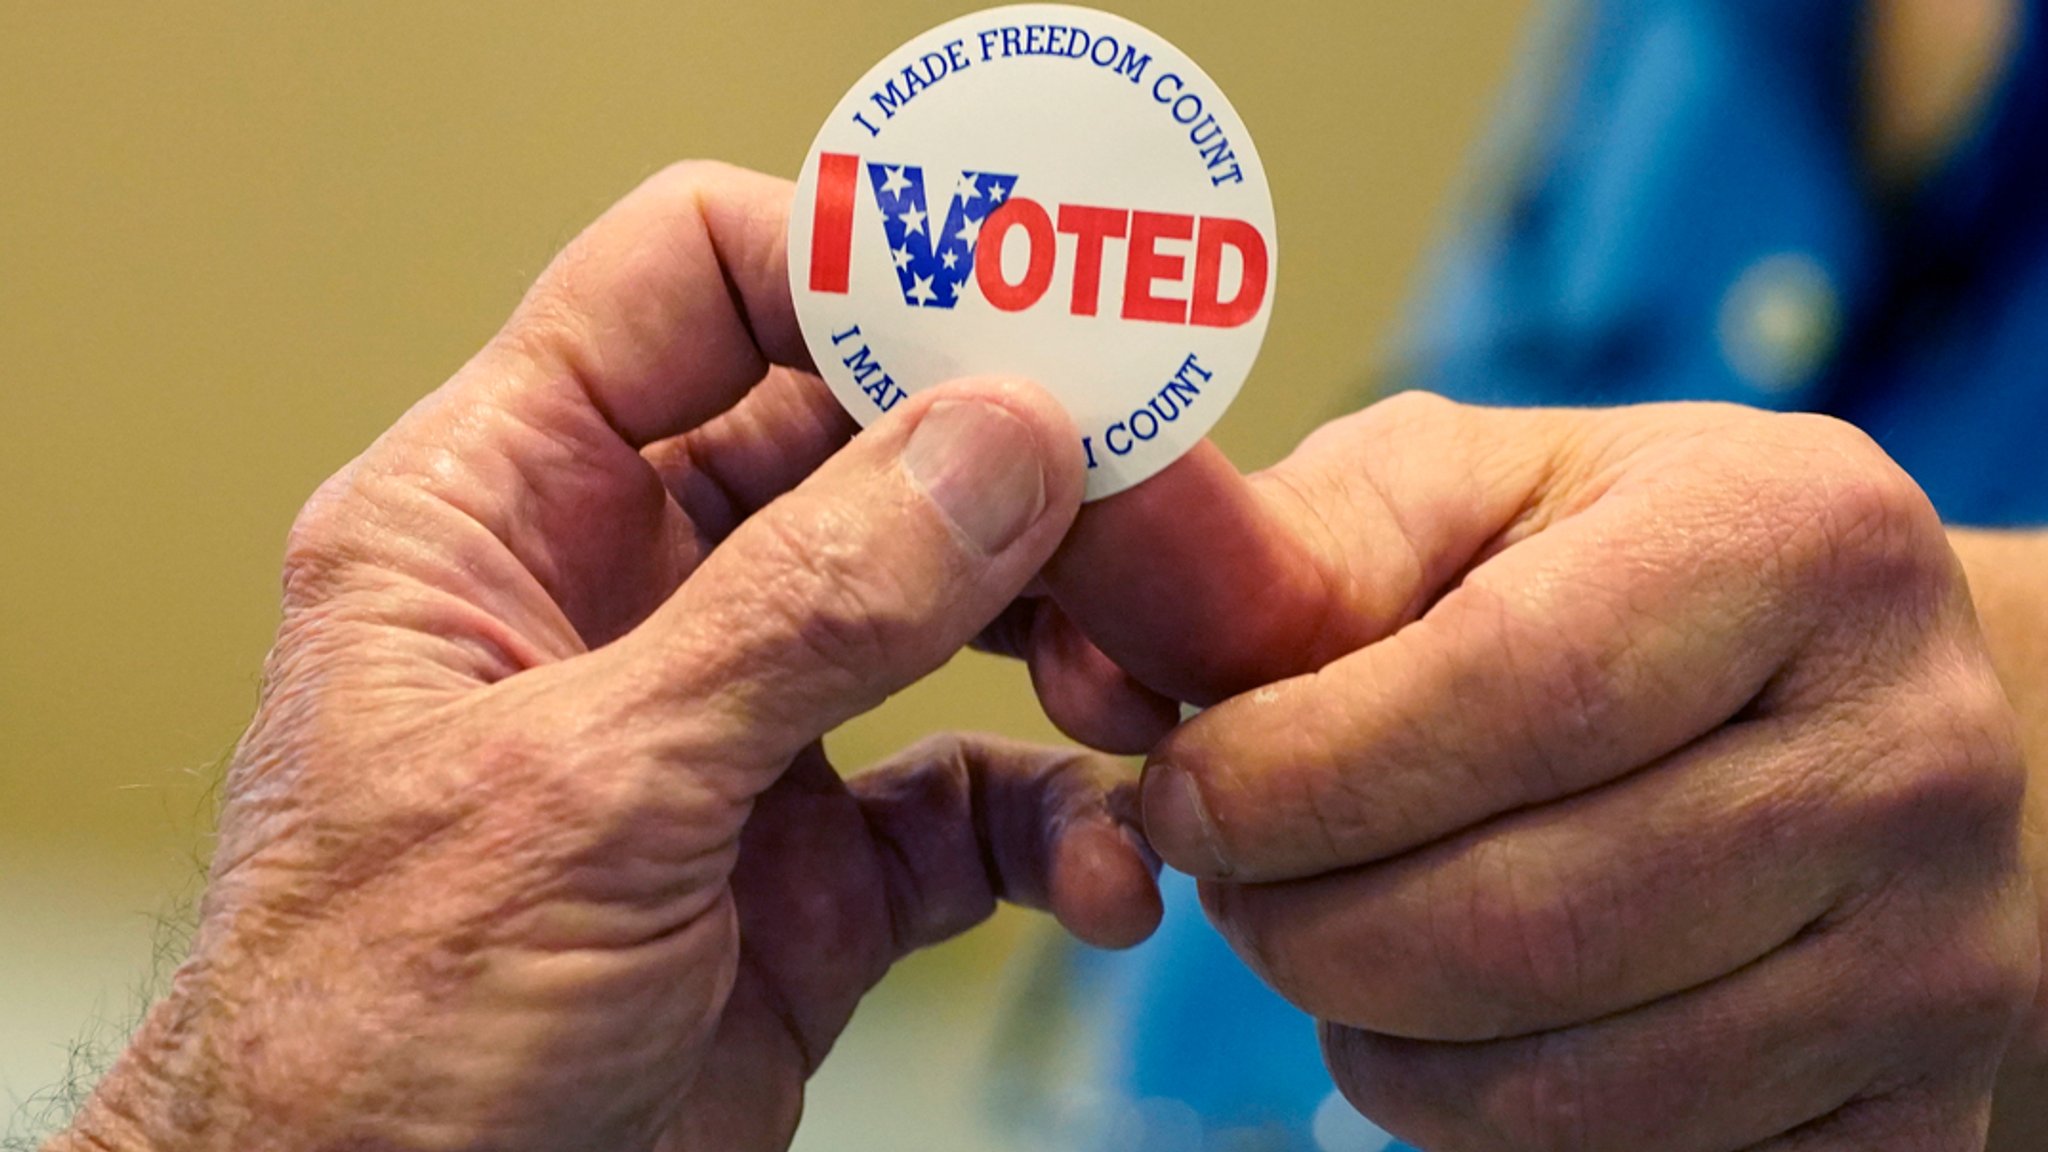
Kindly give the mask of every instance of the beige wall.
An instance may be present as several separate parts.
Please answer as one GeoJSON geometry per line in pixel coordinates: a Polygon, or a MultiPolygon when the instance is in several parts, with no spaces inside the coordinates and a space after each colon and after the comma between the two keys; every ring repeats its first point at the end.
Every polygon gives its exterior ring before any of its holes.
{"type": "MultiPolygon", "coordinates": [[[[273,615],[278,541],[302,497],[479,344],[556,247],[611,199],[666,160],[696,154],[789,174],[842,89],[900,40],[971,5],[914,1],[585,4],[364,0],[351,3],[15,3],[0,5],[0,684],[0,1103],[56,1074],[64,1041],[91,1010],[119,1017],[147,956],[148,912],[189,884],[214,767],[246,718],[273,615]]],[[[1244,465],[1266,462],[1356,395],[1509,60],[1528,0],[1464,0],[1235,4],[1131,0],[1119,9],[1178,41],[1224,85],[1257,136],[1276,194],[1285,260],[1266,357],[1218,436],[1244,465]]],[[[932,727],[967,725],[1044,734],[1021,676],[990,661],[958,666],[843,734],[837,749],[853,764],[932,727]]],[[[956,952],[965,970],[984,968],[1004,936],[956,952]]]]}

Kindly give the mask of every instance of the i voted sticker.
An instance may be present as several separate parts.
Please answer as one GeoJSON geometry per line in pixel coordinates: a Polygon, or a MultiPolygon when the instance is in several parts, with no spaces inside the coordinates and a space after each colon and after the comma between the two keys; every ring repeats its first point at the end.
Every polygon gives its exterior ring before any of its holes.
{"type": "Polygon", "coordinates": [[[1079,425],[1088,467],[1087,499],[1113,495],[1157,473],[1198,442],[1227,409],[1256,360],[1273,307],[1278,245],[1269,187],[1248,131],[1215,82],[1174,46],[1125,18],[1074,6],[1026,3],[962,17],[914,39],[877,65],[846,95],[820,132],[802,169],[789,228],[790,274],[798,318],[817,367],[843,404],[866,425],[913,393],[965,375],[1008,374],[1032,378],[1059,396],[1079,425]]]}

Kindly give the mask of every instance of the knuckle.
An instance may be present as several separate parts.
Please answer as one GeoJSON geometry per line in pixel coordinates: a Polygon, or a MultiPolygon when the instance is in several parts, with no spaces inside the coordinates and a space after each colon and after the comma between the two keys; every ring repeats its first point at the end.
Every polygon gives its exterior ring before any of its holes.
{"type": "Polygon", "coordinates": [[[1952,811],[1974,829],[1985,832],[2002,831],[2017,835],[2024,807],[2028,781],[2016,714],[1987,659],[1959,676],[1961,683],[1940,705],[1935,727],[1936,737],[1945,748],[1952,795],[1947,797],[1952,811]]]}
{"type": "Polygon", "coordinates": [[[1439,937],[1433,944],[1451,991],[1476,1003],[1494,1002],[1509,1029],[1523,1030],[1531,1019],[1550,1021],[1567,1017],[1616,966],[1611,955],[1619,926],[1612,924],[1611,901],[1560,880],[1544,854],[1518,851],[1508,844],[1483,841],[1472,848],[1455,874],[1462,889],[1439,907],[1455,911],[1437,918],[1439,937]]]}
{"type": "Polygon", "coordinates": [[[555,259],[492,341],[513,366],[538,365],[544,371],[560,368],[580,378],[584,360],[582,353],[587,337],[586,321],[576,300],[582,257],[573,244],[555,259]]]}
{"type": "MultiPolygon", "coordinates": [[[[1172,762],[1228,784],[1210,792],[1209,801],[1220,808],[1241,794],[1247,798],[1234,806],[1249,810],[1249,821],[1284,833],[1267,835],[1271,848],[1327,865],[1342,861],[1360,863],[1379,857],[1395,839],[1406,815],[1407,798],[1384,785],[1384,779],[1364,769],[1355,734],[1339,724],[1298,724],[1279,728],[1247,729],[1239,739],[1258,742],[1272,751],[1267,769],[1254,774],[1233,770],[1230,758],[1189,756],[1172,762]]],[[[1236,857],[1243,817],[1226,807],[1210,828],[1226,858],[1236,857]]]]}
{"type": "MultiPolygon", "coordinates": [[[[1581,643],[1545,643],[1537,654],[1521,656],[1522,662],[1531,666],[1535,676],[1519,681],[1530,686],[1533,716],[1552,717],[1560,743],[1535,750],[1553,766],[1547,790],[1553,795],[1572,787],[1560,779],[1564,774],[1562,766],[1575,758],[1571,750],[1598,736],[1611,725],[1617,704],[1629,695],[1620,681],[1621,669],[1615,655],[1601,648],[1581,643]]],[[[1537,732],[1545,729],[1540,725],[1532,725],[1537,732]]]]}
{"type": "Polygon", "coordinates": [[[2001,907],[1974,947],[1953,949],[1943,960],[1934,998],[1938,1019],[1959,1028],[1967,1048],[2002,1046],[2029,1012],[2039,981],[2038,957],[2024,929],[2025,915],[2009,914],[2001,907]]]}
{"type": "Polygon", "coordinates": [[[878,654],[895,652],[920,643],[919,627],[906,590],[897,586],[886,568],[868,562],[850,542],[860,538],[853,513],[831,506],[811,510],[802,523],[791,520],[787,514],[757,517],[758,527],[752,547],[763,579],[756,605],[764,623],[808,655],[811,663],[854,679],[865,679],[878,654]]]}
{"type": "Polygon", "coordinates": [[[1464,1149],[1473,1152],[1587,1152],[1593,1148],[1621,1146],[1601,1112],[1608,1090],[1592,1082],[1584,1040],[1563,1032],[1479,1047],[1400,1040],[1324,1023],[1320,1029],[1324,1058],[1334,1082],[1353,1106],[1421,1146],[1464,1149]]]}
{"type": "Polygon", "coordinates": [[[1353,1106],[1368,1114],[1378,1103],[1378,1089],[1391,1084],[1393,1077],[1383,1073],[1366,1042],[1366,1035],[1357,1029],[1324,1021],[1318,1021],[1317,1032],[1325,1064],[1336,1086],[1353,1106]]]}
{"type": "Polygon", "coordinates": [[[1293,982],[1289,976],[1290,968],[1276,961],[1275,941],[1267,930],[1256,900],[1247,899],[1248,893],[1242,885],[1225,882],[1204,881],[1198,885],[1199,901],[1206,915],[1230,943],[1244,961],[1285,997],[1292,999],[1293,982]]]}
{"type": "Polygon", "coordinates": [[[1781,417],[1776,437],[1795,466],[1774,473],[1757,495],[1789,516],[1780,549],[1790,574],[1815,580],[1838,594],[1865,591],[1893,598],[1903,590],[1945,592],[1957,578],[1957,571],[1936,511],[1922,490],[1865,432],[1832,417],[1798,414],[1781,417]]]}
{"type": "Polygon", "coordinates": [[[317,601],[333,588],[336,577],[347,568],[358,547],[364,514],[354,491],[354,470],[351,466],[324,482],[296,515],[286,534],[282,570],[283,593],[288,606],[317,601]]]}
{"type": "Polygon", "coordinates": [[[1498,1147],[1526,1152],[1578,1152],[1595,1147],[1596,1117],[1578,1040],[1561,1033],[1551,1033],[1521,1043],[1481,1104],[1485,1127],[1490,1128],[1498,1147]]]}
{"type": "Polygon", "coordinates": [[[2005,884],[1989,901],[1971,901],[1972,909],[1960,916],[1900,901],[1920,923],[1910,925],[1897,921],[1865,947],[1884,967],[1887,1030],[1907,1066],[1899,1071],[1906,1076],[1994,1061],[2030,1013],[2040,978],[2038,920],[2021,884],[2005,884]]]}
{"type": "Polygon", "coordinates": [[[1276,923],[1270,907],[1257,888],[1224,882],[1205,881],[1199,885],[1200,900],[1205,912],[1245,964],[1281,996],[1300,1009],[1318,1017],[1348,1019],[1355,1014],[1347,1006],[1332,1002],[1315,975],[1323,959],[1316,941],[1276,923]]]}
{"type": "Polygon", "coordinates": [[[1395,393],[1373,404],[1361,414],[1385,433],[1394,434],[1447,422],[1454,419],[1464,406],[1442,396],[1425,390],[1409,390],[1395,393]]]}
{"type": "MultiPolygon", "coordinates": [[[[1503,586],[1495,578],[1476,576],[1451,594],[1465,598],[1466,616],[1483,623],[1481,633],[1493,647],[1487,659],[1474,661],[1460,675],[1500,687],[1496,704],[1509,712],[1529,739],[1506,780],[1486,782],[1503,790],[1502,799],[1515,804],[1551,798],[1574,789],[1569,778],[1587,746],[1616,724],[1616,710],[1630,695],[1628,652],[1632,642],[1628,621],[1618,618],[1597,620],[1598,626],[1547,618],[1539,590],[1503,586]]],[[[1575,610],[1592,610],[1590,598],[1575,605],[1575,610]]]]}
{"type": "Polygon", "coordinates": [[[889,649],[891,636],[899,632],[872,596],[854,582],[815,572],[813,579],[802,581],[802,588],[780,603],[794,642],[822,666],[857,677],[877,652],[889,649]]]}
{"type": "MultiPolygon", "coordinates": [[[[553,259],[491,344],[513,366],[526,366],[546,374],[561,373],[586,385],[603,363],[603,325],[593,321],[596,283],[615,275],[615,255],[588,241],[589,233],[572,241],[553,259]]],[[[707,192],[738,171],[728,165],[698,159],[672,163],[648,177],[630,198],[649,197],[685,232],[704,233],[707,192]]]]}
{"type": "Polygon", "coordinates": [[[1406,1043],[1323,1020],[1316,1025],[1323,1059],[1335,1087],[1353,1108],[1409,1141],[1428,1147],[1470,1147],[1445,1123],[1451,1110],[1427,1081],[1426,1070],[1415,1061],[1403,1059],[1406,1043]]]}
{"type": "Polygon", "coordinates": [[[1886,759],[1886,770],[1873,775],[1865,795],[1869,818],[1883,831],[1941,857],[2013,850],[2020,834],[2028,780],[2016,715],[1987,659],[1974,653],[1943,659],[1932,680],[1923,680],[1893,708],[1894,739],[1886,759]]]}
{"type": "Polygon", "coordinates": [[[883,764],[859,774],[858,793],[869,802],[885,802],[895,810],[914,812],[927,819],[966,813],[979,820],[982,814],[975,812],[977,786],[973,751],[965,737],[954,733],[938,733],[919,740],[883,764]]]}
{"type": "Polygon", "coordinates": [[[904,749],[897,758],[901,762],[919,767],[926,771],[965,783],[971,774],[972,765],[975,760],[973,738],[961,732],[947,731],[926,735],[904,749]]]}
{"type": "MultiPolygon", "coordinates": [[[[1304,772],[1294,782],[1295,804],[1302,818],[1288,822],[1287,838],[1311,860],[1336,862],[1374,854],[1384,839],[1370,817],[1374,797],[1362,794],[1366,787],[1359,779],[1366,774],[1340,770],[1320,778],[1304,772]]],[[[1211,829],[1217,839],[1222,841],[1229,823],[1217,820],[1211,829]]],[[[1220,853],[1230,852],[1228,845],[1220,842],[1215,849],[1220,853]]],[[[1268,803],[1280,799],[1269,795],[1268,803]]]]}
{"type": "Polygon", "coordinates": [[[1893,1026],[1911,1038],[1916,1061],[1964,1060],[2001,1049],[2033,1000],[2040,981],[2039,923],[2020,848],[2026,780],[2017,741],[2001,697],[1978,688],[1978,703],[1941,706],[1945,719],[1892,758],[1859,814],[1889,860],[1883,884],[1862,907],[1865,946],[1896,1005],[1893,1026]],[[1974,730],[1951,736],[1941,734],[1958,728],[1974,730]],[[1962,720],[1974,709],[1978,720],[1962,720]]]}

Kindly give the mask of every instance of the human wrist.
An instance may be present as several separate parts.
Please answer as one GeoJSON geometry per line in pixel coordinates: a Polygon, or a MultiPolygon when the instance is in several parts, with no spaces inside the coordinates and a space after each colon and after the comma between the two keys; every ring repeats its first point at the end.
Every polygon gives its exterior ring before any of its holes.
{"type": "Polygon", "coordinates": [[[64,1130],[44,1147],[43,1152],[215,1152],[258,1146],[282,1151],[320,1146],[305,1120],[258,1103],[260,1097],[305,1105],[328,1097],[321,1085],[305,1084],[297,1091],[279,1091],[280,1085],[258,1085],[275,1066],[260,1047],[221,1041],[227,1034],[223,998],[213,994],[211,965],[195,957],[180,968],[169,991],[150,1008],[124,1049],[64,1130]],[[306,1143],[279,1144],[278,1133],[307,1132],[306,1143]],[[240,1052],[239,1059],[221,1059],[221,1052],[240,1052]]]}
{"type": "Polygon", "coordinates": [[[193,1130],[194,1121],[209,1113],[209,1105],[195,1085],[182,1085],[173,1079],[172,1065],[183,1064],[182,1042],[173,1038],[167,1022],[174,1014],[168,1002],[155,1005],[113,1067],[107,1072],[66,1128],[44,1144],[43,1152],[194,1152],[205,1147],[202,1133],[193,1130]]]}
{"type": "Polygon", "coordinates": [[[42,1152],[169,1152],[177,1145],[164,1141],[150,1132],[146,1123],[136,1118],[105,1107],[96,1101],[88,1103],[70,1125],[43,1145],[42,1152]]]}

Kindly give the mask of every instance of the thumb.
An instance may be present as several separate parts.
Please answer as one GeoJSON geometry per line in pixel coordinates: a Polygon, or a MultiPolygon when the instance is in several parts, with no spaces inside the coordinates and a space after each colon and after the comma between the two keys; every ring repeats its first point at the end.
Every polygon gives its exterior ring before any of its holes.
{"type": "Polygon", "coordinates": [[[1144,484],[1091,506],[1080,517],[1046,574],[1060,613],[1036,635],[1029,655],[1042,697],[1072,736],[1107,747],[1128,746],[1124,732],[1157,730],[1153,704],[1135,696],[1121,676],[1172,699],[1207,705],[1263,685],[1312,672],[1410,623],[1490,547],[1537,526],[1523,514],[1549,489],[1569,490],[1576,480],[1561,461],[1571,440],[1556,415],[1469,407],[1411,391],[1324,426],[1275,468],[1247,478],[1207,443],[1144,484]],[[1107,705],[1121,707],[1121,720],[1101,715],[1107,705]]]}
{"type": "Polygon", "coordinates": [[[995,618],[1044,564],[1074,519],[1085,483],[1078,433],[1060,405],[1044,391],[1021,381],[958,382],[912,398],[860,436],[794,490],[769,504],[729,537],[662,608],[611,652],[633,696],[640,696],[667,736],[752,779],[730,781],[745,795],[759,793],[805,745],[938,668],[995,618]]]}
{"type": "MultiPolygon", "coordinates": [[[[1042,689],[1066,682],[1093,687],[1117,671],[1158,694],[1203,705],[1306,670],[1302,665],[1332,659],[1367,639],[1347,616],[1329,612],[1331,557],[1316,534],[1303,532],[1287,495],[1244,476],[1212,445],[1207,442],[1141,485],[1092,505],[1082,514],[1045,574],[1060,610],[1043,620],[1029,656],[1042,689]]],[[[1069,734],[1094,744],[1092,727],[1055,712],[1069,734]]],[[[1055,687],[1047,707],[1079,697],[1055,687]]]]}

